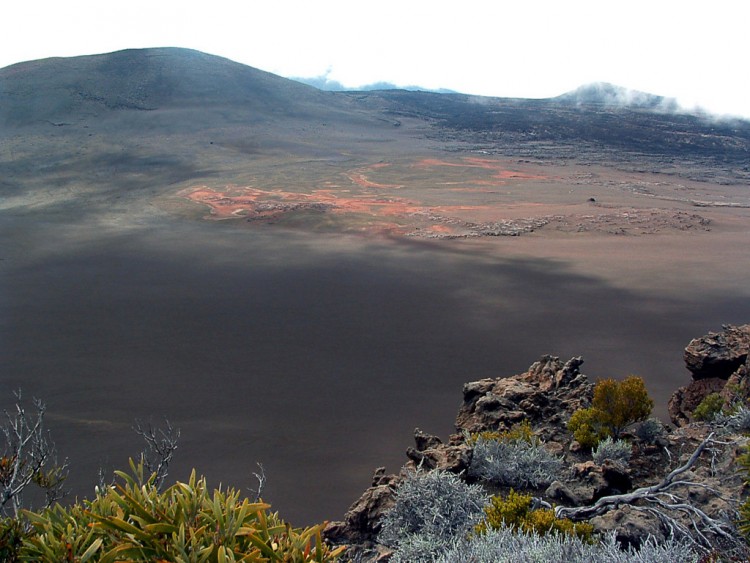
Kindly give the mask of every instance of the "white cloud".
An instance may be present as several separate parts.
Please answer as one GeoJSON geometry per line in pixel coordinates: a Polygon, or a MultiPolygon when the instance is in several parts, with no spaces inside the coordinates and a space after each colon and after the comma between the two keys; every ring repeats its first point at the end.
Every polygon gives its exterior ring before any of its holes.
{"type": "Polygon", "coordinates": [[[381,80],[403,85],[417,84],[432,88],[441,87],[483,95],[540,97],[555,95],[588,82],[604,81],[672,97],[719,112],[731,112],[750,116],[750,77],[744,60],[750,49],[746,28],[750,6],[735,0],[714,0],[710,5],[680,2],[635,0],[625,3],[606,3],[583,0],[506,2],[467,0],[461,3],[383,0],[367,3],[335,0],[258,2],[142,0],[113,4],[82,0],[50,1],[4,5],[4,32],[0,37],[0,66],[37,58],[89,54],[131,47],[178,46],[199,49],[286,76],[319,76],[329,71],[329,77],[351,87],[381,80]]]}

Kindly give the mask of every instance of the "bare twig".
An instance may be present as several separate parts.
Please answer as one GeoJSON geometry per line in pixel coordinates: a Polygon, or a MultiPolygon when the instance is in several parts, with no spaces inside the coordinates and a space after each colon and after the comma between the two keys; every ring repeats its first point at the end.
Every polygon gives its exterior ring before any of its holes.
{"type": "Polygon", "coordinates": [[[157,488],[161,488],[168,474],[168,468],[177,447],[177,443],[180,436],[180,430],[173,427],[165,417],[165,429],[155,428],[150,422],[145,425],[139,420],[135,421],[134,431],[143,438],[147,446],[141,454],[141,458],[144,467],[151,475],[155,475],[155,484],[157,488]]]}
{"type": "Polygon", "coordinates": [[[67,474],[67,460],[57,465],[55,447],[44,427],[44,416],[46,408],[43,402],[34,398],[32,402],[36,412],[35,415],[28,414],[23,406],[21,390],[14,393],[17,400],[14,414],[4,411],[6,422],[0,429],[5,439],[4,451],[0,461],[0,513],[17,515],[23,504],[23,493],[32,484],[43,489],[47,507],[65,495],[62,487],[67,474]],[[51,464],[53,469],[44,469],[51,464]]]}
{"type": "Polygon", "coordinates": [[[678,478],[694,466],[704,451],[712,451],[712,447],[721,444],[713,440],[713,432],[701,442],[686,462],[672,471],[660,483],[647,487],[643,487],[628,493],[603,497],[591,506],[577,507],[555,507],[556,517],[577,520],[588,519],[605,513],[626,504],[636,510],[647,512],[657,517],[669,532],[688,538],[698,547],[704,550],[710,549],[712,545],[711,537],[726,540],[733,545],[739,541],[730,522],[712,518],[703,511],[687,502],[672,490],[677,487],[699,487],[719,495],[718,491],[704,484],[678,478]],[[690,522],[690,527],[675,519],[674,513],[680,513],[686,516],[690,522]],[[635,505],[636,502],[646,503],[646,505],[635,505]]]}
{"type": "Polygon", "coordinates": [[[264,467],[260,462],[255,462],[259,469],[259,472],[252,472],[253,477],[257,480],[257,487],[248,489],[253,493],[255,502],[261,500],[263,491],[264,490],[267,479],[264,467]]]}

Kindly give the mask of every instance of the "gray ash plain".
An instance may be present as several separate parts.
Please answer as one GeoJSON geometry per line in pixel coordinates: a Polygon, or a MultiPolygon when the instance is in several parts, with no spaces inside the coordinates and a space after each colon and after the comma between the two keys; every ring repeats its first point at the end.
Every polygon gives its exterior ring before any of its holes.
{"type": "Polygon", "coordinates": [[[183,431],[171,478],[185,479],[193,466],[215,483],[252,487],[256,461],[264,464],[269,480],[266,499],[295,525],[338,518],[367,485],[375,466],[399,467],[414,427],[447,437],[466,381],[521,372],[542,354],[585,356],[584,372],[593,378],[642,374],[664,417],[667,395],[687,380],[680,354],[690,339],[726,323],[744,323],[750,317],[747,122],[719,125],[639,108],[626,110],[578,104],[553,112],[518,101],[484,100],[480,108],[453,108],[454,98],[409,93],[407,112],[402,93],[329,94],[194,51],[145,50],[89,58],[48,60],[0,69],[0,345],[5,407],[17,387],[48,402],[48,423],[61,456],[71,459],[70,485],[77,497],[91,495],[99,467],[122,468],[142,447],[131,429],[134,420],[166,417],[183,431]],[[472,225],[523,223],[558,217],[517,236],[445,237],[406,236],[418,229],[433,235],[472,225]],[[208,204],[185,196],[201,189],[230,195],[226,219],[208,204]],[[479,114],[494,104],[507,108],[489,121],[479,114]],[[603,125],[571,128],[582,119],[603,125]],[[680,219],[700,215],[694,228],[680,219]],[[704,140],[674,145],[675,138],[704,140]],[[248,221],[256,201],[260,216],[248,221]],[[647,130],[648,142],[631,132],[647,130]]]}

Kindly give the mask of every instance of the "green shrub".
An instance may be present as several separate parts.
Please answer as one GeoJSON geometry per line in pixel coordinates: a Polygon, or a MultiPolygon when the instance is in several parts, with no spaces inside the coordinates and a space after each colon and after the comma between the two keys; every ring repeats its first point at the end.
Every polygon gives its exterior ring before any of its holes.
{"type": "Polygon", "coordinates": [[[586,523],[576,523],[569,519],[556,518],[552,509],[541,508],[537,509],[532,508],[533,501],[532,496],[518,493],[511,489],[507,497],[493,496],[490,500],[490,505],[485,508],[485,519],[475,527],[475,531],[480,534],[484,534],[489,530],[499,529],[503,527],[510,527],[521,533],[543,535],[554,533],[572,536],[589,543],[593,542],[593,525],[586,523]]]}
{"type": "MultiPolygon", "coordinates": [[[[738,529],[743,535],[748,543],[750,543],[750,498],[747,498],[739,507],[738,529]]],[[[746,447],[745,452],[737,458],[737,463],[745,473],[745,484],[746,486],[750,485],[750,448],[746,447]]]]}
{"type": "Polygon", "coordinates": [[[513,426],[510,430],[502,431],[485,431],[471,434],[468,440],[469,444],[476,444],[480,439],[486,441],[513,442],[525,442],[530,443],[536,439],[530,423],[527,419],[513,426]]]}
{"type": "Polygon", "coordinates": [[[585,447],[593,447],[606,437],[618,438],[623,430],[630,424],[644,420],[649,416],[653,407],[653,401],[648,395],[642,378],[635,376],[629,376],[623,382],[610,379],[601,380],[595,385],[593,398],[591,407],[574,412],[568,424],[568,428],[573,432],[575,439],[585,447]]]}
{"type": "Polygon", "coordinates": [[[568,429],[573,432],[574,437],[584,448],[594,448],[602,440],[609,436],[609,432],[605,427],[602,421],[602,415],[597,409],[591,408],[579,409],[573,413],[568,423],[568,429]]]}
{"type": "Polygon", "coordinates": [[[332,550],[321,541],[321,525],[301,530],[292,528],[268,511],[269,505],[240,498],[239,492],[233,489],[209,491],[204,478],[197,478],[194,471],[187,483],[179,482],[161,493],[156,486],[156,474],[145,480],[142,464],[136,465],[131,461],[132,475],[116,471],[121,480],[117,485],[100,490],[94,500],[63,507],[58,505],[40,512],[23,511],[34,532],[25,540],[21,552],[21,561],[96,561],[107,563],[130,561],[201,561],[222,563],[236,561],[257,562],[264,561],[333,562],[344,548],[332,550]]]}
{"type": "Polygon", "coordinates": [[[7,518],[0,518],[0,562],[10,563],[18,561],[19,552],[23,539],[27,534],[21,521],[15,518],[5,517],[7,518]]]}
{"type": "Polygon", "coordinates": [[[710,422],[719,414],[720,414],[724,406],[724,400],[719,393],[709,393],[693,411],[693,418],[698,421],[710,422]]]}

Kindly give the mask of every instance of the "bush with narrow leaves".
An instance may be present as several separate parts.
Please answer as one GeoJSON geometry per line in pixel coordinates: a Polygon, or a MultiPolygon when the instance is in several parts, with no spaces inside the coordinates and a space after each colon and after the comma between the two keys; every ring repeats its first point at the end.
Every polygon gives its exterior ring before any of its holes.
{"type": "Polygon", "coordinates": [[[453,544],[446,549],[442,555],[433,560],[436,563],[455,563],[460,562],[483,563],[536,563],[540,562],[591,563],[695,563],[700,560],[700,556],[694,552],[686,541],[677,541],[671,538],[659,543],[649,536],[638,549],[630,548],[624,551],[617,542],[614,533],[606,535],[600,543],[588,544],[571,535],[555,534],[542,536],[532,533],[520,533],[508,528],[499,528],[482,535],[465,538],[455,538],[453,544]]]}
{"type": "Polygon", "coordinates": [[[275,514],[268,512],[269,505],[241,498],[238,491],[231,489],[209,491],[204,478],[197,478],[194,471],[187,483],[179,482],[161,493],[156,485],[156,473],[149,478],[144,477],[143,465],[131,464],[132,474],[116,472],[122,482],[99,491],[94,500],[65,507],[58,505],[40,512],[24,511],[24,516],[33,528],[32,533],[24,541],[20,555],[21,561],[64,561],[113,563],[130,561],[231,562],[293,561],[298,562],[333,562],[344,548],[332,550],[321,540],[321,525],[305,529],[293,529],[275,514]]]}
{"type": "Polygon", "coordinates": [[[441,544],[449,540],[455,535],[460,535],[468,531],[482,518],[483,509],[487,502],[487,495],[480,486],[466,484],[455,474],[438,470],[427,472],[419,471],[409,474],[397,490],[395,505],[383,516],[379,542],[396,548],[416,534],[436,544],[441,544]]]}
{"type": "Polygon", "coordinates": [[[598,444],[592,455],[593,459],[596,463],[601,465],[608,459],[626,465],[630,460],[632,453],[632,447],[627,441],[618,439],[614,440],[609,436],[598,444]]]}
{"type": "Polygon", "coordinates": [[[556,518],[552,509],[534,507],[534,498],[530,495],[522,494],[511,489],[507,497],[493,496],[490,500],[490,504],[485,507],[485,519],[474,527],[477,534],[485,534],[491,530],[502,528],[510,528],[523,533],[532,533],[540,535],[553,534],[558,534],[574,536],[585,542],[593,543],[593,526],[585,522],[575,522],[566,518],[556,518]]]}
{"type": "Polygon", "coordinates": [[[694,419],[698,421],[710,422],[718,415],[720,414],[724,406],[724,398],[718,393],[714,392],[709,394],[697,405],[692,414],[694,419]]]}
{"type": "Polygon", "coordinates": [[[0,520],[0,561],[7,563],[12,563],[18,561],[19,552],[24,538],[29,534],[20,519],[8,517],[2,517],[0,520]]]}
{"type": "Polygon", "coordinates": [[[472,478],[497,485],[510,486],[519,488],[538,487],[549,484],[554,480],[562,465],[562,460],[549,452],[538,438],[521,426],[520,430],[494,436],[480,434],[475,439],[469,474],[472,478]]]}
{"type": "Polygon", "coordinates": [[[648,418],[637,425],[635,429],[635,434],[641,441],[652,445],[659,437],[664,435],[666,431],[664,426],[661,421],[655,418],[648,418]]]}
{"type": "Polygon", "coordinates": [[[744,405],[740,404],[732,407],[715,415],[711,422],[714,427],[722,428],[727,432],[745,433],[750,432],[750,409],[744,405]]]}
{"type": "Polygon", "coordinates": [[[645,420],[653,409],[653,401],[648,395],[642,378],[635,376],[630,376],[622,381],[610,379],[601,380],[595,385],[593,398],[591,407],[574,412],[568,424],[568,429],[573,433],[574,437],[582,446],[593,448],[602,440],[608,436],[618,438],[623,430],[633,423],[645,420]]]}

